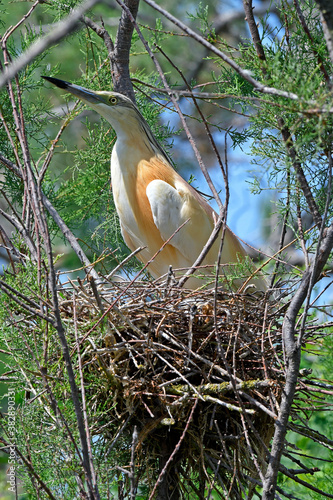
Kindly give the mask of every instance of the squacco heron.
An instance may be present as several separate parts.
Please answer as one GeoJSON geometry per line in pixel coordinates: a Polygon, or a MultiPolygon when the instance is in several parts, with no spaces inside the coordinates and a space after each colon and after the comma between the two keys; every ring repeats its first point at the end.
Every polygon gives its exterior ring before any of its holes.
{"type": "MultiPolygon", "coordinates": [[[[94,91],[52,77],[43,77],[48,81],[78,98],[92,108],[109,122],[116,132],[117,140],[113,148],[111,158],[111,179],[114,202],[120,221],[122,235],[128,247],[133,251],[139,247],[146,247],[139,254],[139,259],[145,264],[157,253],[156,257],[149,265],[149,272],[156,278],[165,275],[171,265],[174,270],[191,267],[201,252],[212,232],[217,215],[203,197],[174,170],[166,154],[155,138],[149,126],[138,109],[129,98],[116,92],[94,91]],[[169,243],[158,253],[162,245],[173,235],[169,243]],[[189,221],[175,234],[176,230],[187,220],[189,221]]],[[[220,264],[234,264],[245,258],[247,254],[237,238],[230,230],[226,227],[220,264]]],[[[216,264],[220,243],[218,237],[204,260],[199,274],[205,276],[205,281],[213,280],[214,265],[216,264]]],[[[202,285],[203,281],[193,276],[186,283],[187,287],[195,289],[202,285]]],[[[257,289],[264,291],[267,287],[262,276],[251,281],[257,289]]],[[[255,269],[251,266],[243,280],[236,280],[237,288],[255,269]]]]}

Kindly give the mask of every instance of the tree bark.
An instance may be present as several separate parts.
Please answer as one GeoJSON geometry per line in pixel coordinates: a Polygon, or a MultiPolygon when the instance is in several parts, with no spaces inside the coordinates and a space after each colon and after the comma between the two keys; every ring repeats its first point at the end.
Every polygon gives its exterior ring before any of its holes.
{"type": "Polygon", "coordinates": [[[333,64],[333,4],[332,0],[316,0],[316,4],[317,3],[320,10],[321,16],[321,20],[323,28],[325,38],[331,61],[333,64]]]}
{"type": "Polygon", "coordinates": [[[311,286],[312,277],[314,274],[314,282],[317,281],[333,247],[333,224],[328,229],[325,237],[321,243],[317,258],[312,264],[310,268],[305,272],[299,288],[295,294],[292,300],[285,316],[282,329],[282,333],[287,365],[286,382],[281,401],[279,414],[275,424],[275,431],[267,468],[262,496],[262,500],[274,500],[278,473],[281,457],[283,451],[289,416],[295,393],[299,372],[301,355],[301,347],[296,336],[296,323],[298,314],[311,286]]]}
{"type": "MultiPolygon", "coordinates": [[[[135,104],[135,96],[132,84],[130,79],[129,64],[129,58],[132,36],[134,27],[126,11],[123,9],[118,29],[113,53],[112,54],[111,61],[112,71],[111,69],[113,83],[115,91],[123,94],[130,98],[135,104]]],[[[134,18],[136,18],[139,4],[139,0],[125,0],[124,2],[130,11],[134,18]]]]}

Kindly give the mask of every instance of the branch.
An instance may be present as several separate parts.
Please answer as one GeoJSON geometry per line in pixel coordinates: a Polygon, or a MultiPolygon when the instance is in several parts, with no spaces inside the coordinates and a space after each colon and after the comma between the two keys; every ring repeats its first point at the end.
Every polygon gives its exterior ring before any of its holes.
{"type": "Polygon", "coordinates": [[[325,79],[328,84],[330,83],[330,77],[326,70],[323,59],[321,57],[317,50],[314,49],[315,43],[307,24],[304,16],[299,4],[298,0],[293,0],[296,10],[298,16],[303,29],[310,41],[310,45],[315,56],[317,58],[320,69],[322,72],[325,79]]]}
{"type": "Polygon", "coordinates": [[[102,23],[102,27],[101,27],[91,19],[89,17],[83,16],[82,16],[81,20],[86,26],[90,28],[101,38],[102,38],[107,49],[108,56],[110,64],[110,68],[112,72],[112,55],[114,50],[114,46],[111,38],[108,32],[105,28],[103,21],[102,23]]]}
{"type": "Polygon", "coordinates": [[[128,97],[135,103],[135,96],[129,72],[129,56],[133,31],[134,29],[133,18],[136,19],[138,10],[139,0],[124,0],[124,3],[127,9],[122,8],[122,13],[116,37],[115,45],[111,60],[112,72],[112,78],[115,91],[124,94],[128,97]],[[131,15],[129,15],[128,10],[129,10],[131,15]]]}
{"type": "MultiPolygon", "coordinates": [[[[229,29],[235,21],[244,20],[244,16],[243,12],[239,9],[235,9],[226,12],[217,17],[214,21],[213,25],[213,29],[216,35],[218,35],[222,32],[225,31],[229,32],[229,29]]],[[[199,73],[207,61],[207,58],[209,54],[209,49],[206,47],[204,51],[193,70],[192,69],[190,73],[187,78],[190,82],[197,79],[199,73]]],[[[268,1],[256,6],[255,11],[256,16],[263,15],[268,12],[273,13],[277,13],[277,6],[268,1]]]]}
{"type": "Polygon", "coordinates": [[[265,477],[262,500],[274,500],[278,471],[285,440],[290,412],[294,397],[296,388],[300,365],[301,346],[297,344],[296,335],[296,321],[301,307],[308,293],[311,282],[315,283],[319,278],[324,266],[328,259],[333,247],[333,223],[328,229],[326,235],[320,244],[317,259],[313,262],[311,266],[304,274],[299,287],[294,296],[289,306],[283,322],[282,331],[287,368],[286,375],[286,382],[283,393],[278,417],[275,426],[275,431],[267,471],[265,477]]]}
{"type": "MultiPolygon", "coordinates": [[[[258,29],[257,24],[254,17],[253,10],[254,8],[252,4],[252,0],[243,0],[243,5],[246,16],[246,20],[248,24],[253,42],[259,59],[261,63],[266,62],[266,58],[263,46],[260,37],[258,29]]],[[[266,72],[264,67],[262,63],[262,68],[264,75],[266,72]]]]}
{"type": "Polygon", "coordinates": [[[302,190],[308,205],[310,211],[312,215],[317,226],[320,227],[322,220],[319,210],[315,201],[313,197],[312,193],[298,157],[297,153],[295,149],[289,128],[285,124],[283,118],[279,117],[277,120],[278,125],[280,128],[283,140],[289,156],[291,160],[300,186],[302,190]]]}
{"type": "Polygon", "coordinates": [[[327,47],[332,64],[333,64],[333,4],[331,0],[315,0],[320,10],[321,21],[322,23],[324,35],[326,42],[327,47]]]}
{"type": "Polygon", "coordinates": [[[183,431],[182,435],[181,435],[179,440],[171,454],[167,460],[163,468],[160,473],[158,478],[150,495],[148,500],[152,500],[155,494],[156,489],[158,486],[163,480],[163,476],[167,473],[169,465],[174,458],[179,449],[181,444],[184,439],[187,432],[190,424],[192,420],[194,413],[196,407],[198,402],[198,399],[196,399],[193,405],[189,416],[183,431]]]}

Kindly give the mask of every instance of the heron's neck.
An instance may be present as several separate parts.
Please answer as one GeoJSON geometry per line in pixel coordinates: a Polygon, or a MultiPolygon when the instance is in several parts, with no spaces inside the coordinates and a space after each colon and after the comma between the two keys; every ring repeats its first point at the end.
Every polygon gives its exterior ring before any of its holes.
{"type": "Polygon", "coordinates": [[[135,171],[139,163],[143,160],[149,161],[156,154],[148,142],[143,140],[143,138],[134,134],[117,134],[117,140],[112,153],[112,162],[114,158],[123,172],[128,171],[135,171]]]}
{"type": "Polygon", "coordinates": [[[117,140],[114,149],[121,167],[122,168],[135,168],[138,163],[142,160],[149,160],[157,154],[157,150],[149,136],[149,135],[153,136],[149,128],[148,129],[139,120],[136,115],[129,114],[124,118],[118,116],[116,121],[113,117],[108,119],[115,131],[117,136],[117,140]]]}

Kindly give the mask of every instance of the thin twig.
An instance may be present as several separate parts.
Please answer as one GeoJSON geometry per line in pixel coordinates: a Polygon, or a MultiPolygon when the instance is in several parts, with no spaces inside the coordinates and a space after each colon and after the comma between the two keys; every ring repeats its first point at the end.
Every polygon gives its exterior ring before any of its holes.
{"type": "Polygon", "coordinates": [[[159,484],[162,480],[163,477],[167,471],[168,468],[175,455],[178,451],[182,442],[183,441],[188,430],[190,424],[192,420],[196,406],[197,406],[198,400],[195,400],[183,431],[181,436],[177,444],[174,449],[163,468],[158,478],[150,495],[148,500],[152,500],[155,494],[155,492],[159,484]]]}

